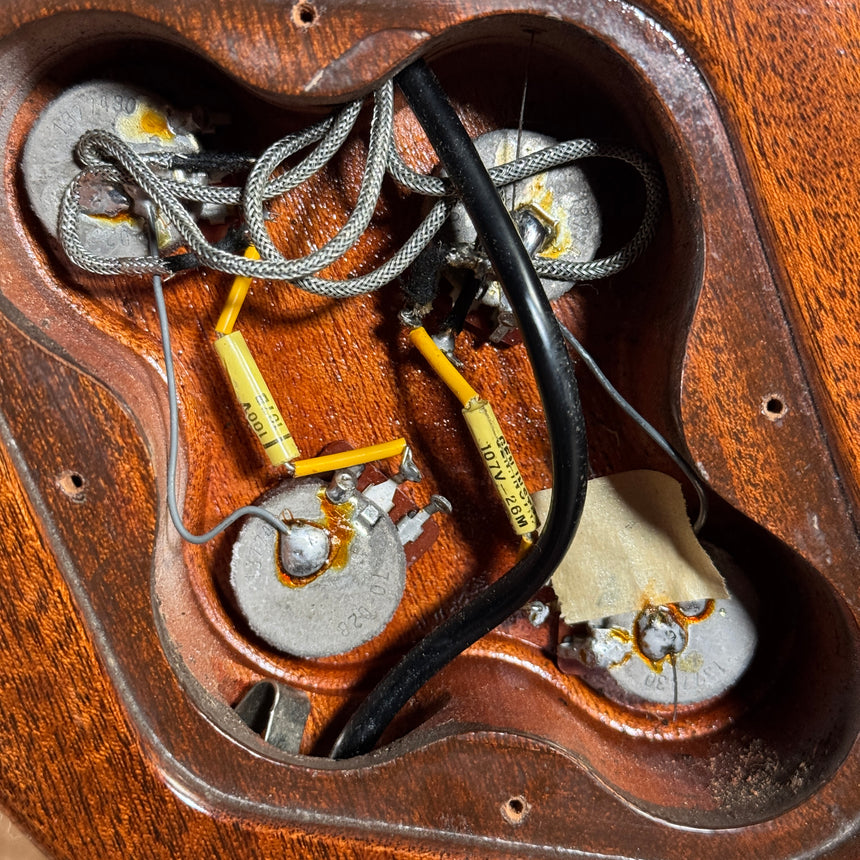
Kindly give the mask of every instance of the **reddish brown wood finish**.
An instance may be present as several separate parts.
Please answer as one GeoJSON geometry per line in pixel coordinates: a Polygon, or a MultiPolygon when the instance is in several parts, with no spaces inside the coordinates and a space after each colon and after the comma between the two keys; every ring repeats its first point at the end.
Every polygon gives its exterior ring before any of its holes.
{"type": "MultiPolygon", "coordinates": [[[[701,71],[716,100],[662,29],[631,7],[576,3],[470,3],[444,9],[388,3],[194,4],[116,2],[59,2],[50,7],[19,0],[0,17],[3,100],[0,123],[8,154],[3,188],[2,378],[3,665],[0,675],[2,802],[56,856],[539,856],[559,848],[630,857],[855,856],[859,817],[857,535],[851,510],[860,475],[855,438],[860,405],[857,376],[858,233],[849,148],[858,20],[820,4],[815,27],[799,26],[800,10],[745,1],[725,8],[649,5],[701,71]],[[537,31],[533,86],[541,123],[578,124],[557,108],[593,85],[599,130],[631,138],[658,157],[666,175],[670,205],[654,247],[629,276],[568,302],[563,310],[620,385],[678,443],[687,446],[719,497],[712,532],[745,565],[767,603],[766,647],[749,682],[720,704],[667,724],[662,715],[624,711],[556,672],[551,660],[504,630],[486,638],[424,690],[391,731],[396,743],[364,762],[335,765],[322,759],[277,757],[231,721],[226,706],[259,675],[278,675],[311,691],[314,705],[304,752],[322,753],[357,697],[398,653],[513,559],[500,514],[485,504],[485,489],[446,392],[425,374],[391,320],[391,292],[336,306],[275,285],[257,285],[240,325],[272,373],[280,366],[276,391],[308,453],[337,437],[364,444],[406,431],[428,476],[418,499],[441,489],[474,516],[448,522],[434,551],[416,564],[404,602],[384,636],[342,659],[305,663],[269,653],[244,632],[218,586],[228,545],[183,550],[162,514],[165,403],[147,284],[105,283],[65,271],[25,208],[15,161],[38,107],[65,83],[148,63],[156,86],[182,74],[192,92],[224,91],[223,72],[294,111],[274,111],[236,87],[227,101],[250,118],[237,141],[261,147],[314,106],[363,92],[418,51],[430,51],[473,131],[511,122],[528,29],[537,31]],[[775,395],[788,405],[784,419],[768,420],[761,405],[775,395]],[[785,69],[791,72],[806,97],[786,96],[785,69]],[[489,45],[504,45],[506,62],[495,68],[489,45]],[[504,805],[525,797],[522,820],[504,805]],[[659,817],[701,828],[680,832],[659,817]]],[[[197,527],[259,492],[277,477],[251,459],[207,342],[228,278],[206,272],[176,279],[169,288],[184,409],[187,517],[197,527]]],[[[468,373],[512,429],[529,487],[545,486],[549,473],[535,390],[522,350],[480,348],[466,356],[468,373]]],[[[595,469],[602,472],[660,461],[586,384],[595,469]]],[[[311,190],[284,203],[283,214],[322,231],[348,208],[360,151],[354,150],[311,190]]],[[[415,213],[413,203],[389,192],[369,235],[343,266],[367,265],[415,213]]],[[[397,134],[415,163],[432,167],[432,153],[402,109],[397,134]]]]}

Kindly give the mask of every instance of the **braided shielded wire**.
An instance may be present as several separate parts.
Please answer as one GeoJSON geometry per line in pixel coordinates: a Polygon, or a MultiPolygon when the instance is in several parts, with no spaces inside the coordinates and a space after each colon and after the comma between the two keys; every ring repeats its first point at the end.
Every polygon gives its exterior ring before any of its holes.
{"type": "MultiPolygon", "coordinates": [[[[403,160],[395,146],[393,131],[393,86],[390,81],[376,90],[366,164],[356,205],[344,224],[325,245],[300,258],[283,257],[272,242],[265,216],[265,203],[295,188],[327,164],[351,133],[362,106],[360,101],[349,103],[328,119],[277,141],[255,161],[243,188],[203,185],[182,181],[165,172],[177,161],[162,154],[140,155],[114,135],[103,131],[87,132],[78,143],[77,154],[86,169],[66,188],[58,219],[58,236],[71,261],[82,269],[104,275],[169,273],[168,263],[154,256],[121,258],[96,256],[83,247],[78,231],[80,185],[84,177],[96,175],[110,182],[127,182],[139,188],[172,225],[201,265],[237,276],[289,282],[307,291],[333,298],[345,298],[376,291],[403,273],[429,244],[445,222],[455,202],[450,179],[416,173],[403,160]],[[390,259],[369,273],[340,280],[321,278],[317,274],[353,247],[370,223],[386,172],[408,190],[438,199],[408,240],[390,259]],[[186,202],[240,206],[255,245],[260,249],[261,260],[250,260],[208,243],[187,207],[186,202]],[[313,147],[298,163],[274,178],[272,174],[287,158],[313,147]]],[[[489,170],[494,185],[500,188],[523,179],[586,158],[611,158],[627,163],[638,171],[645,185],[645,205],[642,220],[633,238],[620,250],[602,259],[580,262],[533,258],[539,276],[572,282],[602,278],[620,272],[637,258],[653,236],[662,196],[658,171],[640,154],[624,147],[606,146],[584,139],[560,143],[489,170]]],[[[247,158],[220,156],[213,163],[246,164],[247,158]]]]}

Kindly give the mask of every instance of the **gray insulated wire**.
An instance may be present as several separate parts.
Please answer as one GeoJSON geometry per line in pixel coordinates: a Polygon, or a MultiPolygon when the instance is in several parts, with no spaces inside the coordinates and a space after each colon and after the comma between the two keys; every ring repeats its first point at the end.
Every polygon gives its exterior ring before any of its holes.
{"type": "MultiPolygon", "coordinates": [[[[220,534],[241,518],[248,515],[260,518],[281,533],[288,533],[286,525],[266,510],[257,506],[245,506],[236,510],[207,532],[201,535],[194,534],[185,526],[176,496],[176,486],[179,434],[179,405],[168,318],[161,275],[156,273],[153,277],[153,293],[159,324],[168,390],[169,428],[166,496],[168,511],[175,528],[184,541],[194,544],[203,544],[220,534]]],[[[157,255],[157,244],[155,238],[155,213],[149,203],[146,208],[150,246],[153,255],[157,255]]]]}
{"type": "Polygon", "coordinates": [[[698,504],[697,516],[693,524],[693,530],[697,534],[701,531],[708,516],[708,501],[704,487],[693,469],[683,456],[668,442],[666,438],[637,411],[612,384],[591,355],[571,332],[563,324],[559,323],[562,332],[571,347],[610,397],[658,447],[666,453],[690,483],[696,493],[698,504]]]}

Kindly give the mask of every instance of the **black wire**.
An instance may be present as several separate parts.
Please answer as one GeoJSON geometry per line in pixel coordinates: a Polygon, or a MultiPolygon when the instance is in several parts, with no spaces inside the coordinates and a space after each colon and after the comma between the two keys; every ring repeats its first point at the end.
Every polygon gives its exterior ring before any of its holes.
{"type": "Polygon", "coordinates": [[[427,681],[458,654],[517,610],[548,580],[563,557],[575,533],[584,504],[587,466],[585,427],[574,373],[559,327],[519,235],[468,136],[434,75],[421,60],[403,70],[396,79],[463,201],[516,316],[535,375],[543,404],[552,453],[553,492],[549,513],[540,536],[530,552],[507,573],[415,645],[365,699],[333,745],[332,758],[344,759],[370,751],[404,703],[427,681]]]}
{"type": "Polygon", "coordinates": [[[227,174],[248,171],[255,164],[255,158],[246,154],[227,154],[203,152],[199,153],[173,155],[169,162],[169,168],[210,173],[219,172],[227,174]]]}
{"type": "MultiPolygon", "coordinates": [[[[231,253],[238,254],[242,253],[249,244],[247,229],[242,225],[237,225],[229,228],[224,237],[220,240],[214,243],[214,247],[231,253]]],[[[184,252],[161,259],[168,271],[172,274],[189,269],[199,268],[202,264],[199,258],[194,252],[184,252]]]]}
{"type": "Polygon", "coordinates": [[[404,279],[402,286],[407,303],[412,306],[418,308],[430,304],[437,296],[441,271],[447,259],[450,249],[447,245],[434,241],[427,245],[416,258],[409,270],[408,277],[404,279]]]}
{"type": "Polygon", "coordinates": [[[449,280],[455,282],[455,286],[459,286],[459,293],[451,310],[439,326],[439,332],[450,331],[458,335],[465,326],[466,319],[475,301],[482,286],[481,281],[473,271],[463,268],[456,269],[452,268],[446,273],[449,280]]]}

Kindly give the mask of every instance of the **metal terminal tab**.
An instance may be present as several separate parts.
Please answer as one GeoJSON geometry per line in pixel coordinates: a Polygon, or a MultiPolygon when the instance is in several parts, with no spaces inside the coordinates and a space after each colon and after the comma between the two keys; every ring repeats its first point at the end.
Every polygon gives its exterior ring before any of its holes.
{"type": "Polygon", "coordinates": [[[442,495],[433,495],[428,504],[418,511],[412,511],[399,520],[397,524],[397,533],[402,544],[407,544],[416,540],[421,536],[424,526],[434,514],[441,512],[449,515],[453,509],[449,500],[442,495]]]}
{"type": "Polygon", "coordinates": [[[364,497],[372,502],[381,510],[386,513],[390,512],[394,505],[394,495],[399,487],[408,482],[420,482],[422,478],[421,472],[415,464],[412,455],[411,448],[407,445],[403,452],[398,472],[387,480],[367,487],[363,493],[364,497]]]}
{"type": "Polygon", "coordinates": [[[263,740],[285,752],[294,754],[299,752],[305,728],[310,712],[310,700],[307,694],[277,682],[265,680],[253,684],[234,708],[237,715],[251,730],[261,736],[263,740]]]}
{"type": "Polygon", "coordinates": [[[327,499],[334,504],[340,505],[345,503],[350,500],[355,493],[357,484],[355,476],[348,469],[344,469],[335,472],[325,492],[327,499]]]}

